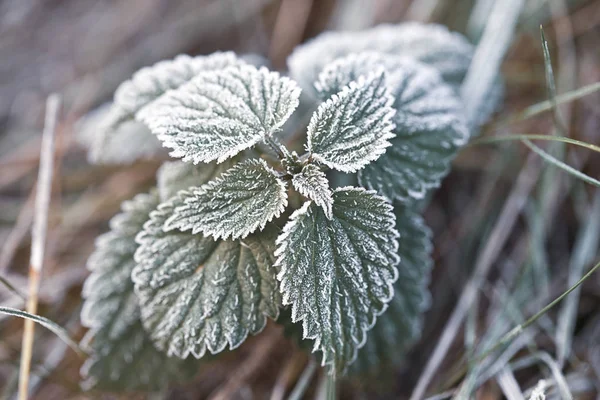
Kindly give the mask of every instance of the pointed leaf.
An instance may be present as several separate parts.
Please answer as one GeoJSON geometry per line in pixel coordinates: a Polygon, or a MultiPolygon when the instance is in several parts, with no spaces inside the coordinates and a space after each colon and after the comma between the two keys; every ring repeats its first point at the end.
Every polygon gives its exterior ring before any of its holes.
{"type": "Polygon", "coordinates": [[[279,216],[284,210],[287,203],[287,194],[285,182],[278,177],[275,171],[268,166],[263,159],[251,159],[240,163],[225,172],[218,178],[202,186],[182,195],[183,203],[175,209],[173,215],[168,218],[165,224],[165,230],[178,229],[182,231],[191,231],[195,234],[200,233],[218,238],[243,238],[254,231],[263,229],[266,223],[279,216]]]}
{"type": "Polygon", "coordinates": [[[182,197],[175,197],[151,213],[151,218],[137,239],[141,246],[134,257],[138,263],[132,275],[141,306],[143,324],[158,348],[182,358],[191,354],[198,358],[203,356],[207,349],[212,353],[220,352],[228,346],[233,349],[239,346],[249,334],[257,334],[265,325],[267,316],[277,318],[280,299],[273,264],[274,234],[269,230],[235,241],[216,241],[211,238],[189,232],[163,231],[164,223],[183,202],[182,197]]]}
{"type": "Polygon", "coordinates": [[[407,59],[384,57],[371,53],[366,53],[359,55],[351,55],[329,65],[321,75],[318,86],[328,92],[336,90],[347,81],[359,76],[368,74],[372,69],[385,65],[389,72],[387,82],[395,97],[394,106],[396,113],[393,118],[396,137],[391,140],[392,146],[388,148],[383,156],[360,171],[358,175],[360,184],[370,189],[374,189],[391,199],[397,199],[405,202],[423,198],[428,190],[439,185],[441,180],[448,172],[450,163],[461,146],[465,144],[469,136],[461,101],[448,85],[444,84],[437,72],[426,66],[407,59]]]}
{"type": "Polygon", "coordinates": [[[83,293],[85,300],[81,316],[83,325],[90,328],[85,340],[88,344],[92,353],[82,368],[82,374],[86,379],[83,385],[89,389],[93,387],[114,390],[157,390],[165,387],[172,381],[180,380],[193,374],[195,368],[182,360],[169,358],[155,348],[141,325],[139,305],[130,276],[135,263],[133,257],[134,253],[138,246],[135,237],[149,217],[150,211],[154,209],[158,203],[158,196],[155,192],[150,194],[142,194],[123,204],[123,211],[111,220],[111,231],[98,238],[96,249],[87,262],[92,272],[84,284],[83,293]]]}
{"type": "Polygon", "coordinates": [[[389,371],[389,366],[396,366],[403,358],[406,351],[421,334],[423,314],[429,306],[430,296],[427,287],[429,280],[432,264],[431,254],[432,248],[431,233],[420,215],[410,209],[398,208],[396,212],[396,227],[400,234],[398,253],[400,257],[400,262],[398,266],[399,276],[394,286],[394,296],[385,312],[379,316],[376,325],[368,333],[367,340],[364,347],[359,350],[357,358],[350,368],[352,373],[372,373],[380,378],[384,371],[389,371]]]}
{"type": "Polygon", "coordinates": [[[315,339],[314,350],[323,352],[322,364],[329,365],[334,374],[341,372],[354,360],[357,351],[366,341],[366,333],[374,324],[377,316],[383,312],[393,295],[393,283],[397,277],[397,232],[394,227],[395,220],[391,205],[383,198],[361,188],[339,188],[334,193],[333,219],[328,220],[322,209],[309,202],[295,212],[277,240],[278,246],[276,253],[284,305],[292,304],[292,322],[303,321],[304,339],[315,339]]]}
{"type": "Polygon", "coordinates": [[[381,68],[379,71],[359,78],[357,81],[349,82],[339,93],[320,105],[310,121],[307,134],[308,138],[307,149],[315,160],[319,161],[332,168],[347,172],[354,172],[380,157],[390,144],[388,140],[394,137],[392,118],[395,112],[392,106],[393,100],[385,85],[384,73],[381,68]]]}
{"type": "Polygon", "coordinates": [[[246,63],[238,58],[231,52],[218,52],[211,55],[191,57],[187,55],[180,55],[171,60],[161,61],[152,66],[143,68],[136,72],[131,79],[122,83],[115,92],[113,110],[119,110],[124,117],[132,118],[137,112],[150,105],[168,91],[179,87],[193,78],[200,73],[210,71],[217,71],[232,66],[238,66],[246,63]]]}
{"type": "Polygon", "coordinates": [[[470,64],[474,49],[464,36],[450,31],[442,25],[409,22],[395,25],[389,24],[383,24],[371,29],[353,32],[327,32],[296,48],[288,60],[290,76],[298,82],[304,90],[311,91],[313,84],[325,66],[335,60],[353,53],[374,52],[409,58],[429,65],[439,71],[445,81],[457,91],[470,64]]]}
{"type": "Polygon", "coordinates": [[[137,114],[137,118],[147,124],[152,132],[168,147],[173,149],[171,155],[194,163],[216,161],[221,162],[245,149],[253,146],[265,137],[274,133],[280,128],[297,106],[300,90],[294,82],[264,68],[258,69],[248,65],[198,75],[188,83],[164,95],[150,107],[144,108],[137,114]]]}
{"type": "Polygon", "coordinates": [[[161,200],[166,201],[171,198],[181,190],[202,186],[217,177],[230,168],[236,163],[235,159],[230,159],[220,164],[214,163],[195,165],[178,161],[169,161],[164,163],[157,172],[157,185],[161,200]]]}
{"type": "Polygon", "coordinates": [[[322,207],[327,218],[331,218],[333,201],[332,195],[326,175],[319,167],[313,164],[308,164],[302,168],[300,173],[294,175],[292,179],[292,184],[297,191],[304,196],[314,201],[316,205],[322,207]]]}

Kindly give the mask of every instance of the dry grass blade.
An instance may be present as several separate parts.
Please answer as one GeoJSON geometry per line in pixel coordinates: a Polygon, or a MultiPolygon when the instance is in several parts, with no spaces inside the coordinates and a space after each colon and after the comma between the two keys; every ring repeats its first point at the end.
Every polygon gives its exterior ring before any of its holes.
{"type": "Polygon", "coordinates": [[[423,398],[428,385],[448,351],[468,311],[477,298],[477,293],[506,240],[515,223],[518,216],[525,203],[526,198],[532,189],[539,174],[539,167],[530,156],[526,165],[521,172],[513,189],[483,250],[478,257],[473,275],[467,283],[454,310],[445,326],[442,334],[419,379],[410,399],[415,400],[423,398]]]}
{"type": "MultiPolygon", "coordinates": [[[[47,230],[48,214],[50,199],[53,168],[54,146],[55,129],[60,105],[60,99],[58,95],[52,95],[47,99],[45,124],[43,133],[35,208],[29,276],[29,296],[27,302],[27,313],[36,315],[37,309],[39,288],[43,262],[47,230]]],[[[24,324],[19,381],[19,400],[26,400],[28,396],[28,389],[35,325],[33,319],[26,319],[24,324]]]]}

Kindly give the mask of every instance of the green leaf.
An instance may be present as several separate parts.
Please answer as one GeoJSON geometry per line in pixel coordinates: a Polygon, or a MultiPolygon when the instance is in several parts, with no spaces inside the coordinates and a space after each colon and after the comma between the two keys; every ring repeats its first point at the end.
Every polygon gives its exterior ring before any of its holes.
{"type": "Polygon", "coordinates": [[[378,71],[359,78],[340,89],[341,91],[322,104],[313,115],[309,124],[307,134],[308,138],[307,151],[311,153],[312,158],[332,168],[345,172],[355,172],[376,159],[384,153],[390,144],[388,140],[394,137],[392,117],[396,111],[390,106],[394,100],[387,89],[385,82],[383,70],[378,71]]]}
{"type": "Polygon", "coordinates": [[[169,161],[164,163],[157,172],[157,185],[161,200],[166,201],[174,196],[177,192],[194,187],[199,187],[218,177],[225,171],[232,167],[235,163],[235,158],[227,160],[220,164],[214,163],[195,165],[178,161],[169,161]]]}
{"type": "Polygon", "coordinates": [[[231,239],[243,238],[254,231],[263,229],[266,223],[279,216],[284,210],[287,203],[287,194],[285,182],[278,177],[276,172],[262,159],[251,159],[242,162],[225,172],[218,178],[202,186],[181,195],[183,204],[175,208],[173,215],[167,219],[164,228],[168,230],[178,229],[182,231],[187,231],[191,230],[193,234],[200,233],[216,238],[231,239]]]}
{"type": "Polygon", "coordinates": [[[403,358],[406,351],[421,334],[423,314],[429,306],[430,296],[427,286],[429,281],[432,264],[431,254],[432,248],[431,233],[420,215],[409,209],[399,207],[396,211],[396,227],[400,235],[398,252],[400,259],[398,280],[394,283],[394,296],[385,312],[379,316],[376,325],[369,331],[365,346],[360,349],[356,360],[349,369],[353,373],[373,373],[378,377],[391,366],[397,366],[403,358]]]}
{"type": "Polygon", "coordinates": [[[149,337],[144,331],[140,321],[140,310],[130,275],[135,264],[133,256],[138,246],[134,238],[141,230],[144,223],[148,220],[150,211],[154,209],[158,203],[158,195],[154,192],[150,194],[140,194],[130,201],[123,203],[123,211],[110,221],[111,231],[97,238],[96,249],[88,261],[88,267],[92,272],[84,284],[83,295],[85,299],[81,317],[83,325],[90,328],[85,339],[92,353],[82,368],[82,373],[86,378],[84,386],[88,388],[94,387],[115,390],[157,390],[167,386],[169,382],[188,377],[196,370],[180,359],[172,359],[155,349],[149,337]]]}
{"type": "Polygon", "coordinates": [[[313,201],[324,210],[327,219],[332,217],[332,208],[333,202],[332,193],[325,173],[317,166],[313,164],[306,164],[299,173],[294,175],[292,179],[292,183],[294,187],[299,193],[313,201]]]}
{"type": "Polygon", "coordinates": [[[335,60],[353,53],[376,52],[388,55],[400,56],[422,62],[436,69],[443,76],[441,77],[457,91],[470,65],[474,49],[464,36],[450,31],[442,25],[409,22],[395,25],[389,24],[383,24],[371,29],[353,32],[327,32],[304,44],[297,47],[288,59],[290,76],[298,82],[304,90],[309,91],[313,90],[313,84],[326,65],[335,60]]]}
{"type": "Polygon", "coordinates": [[[374,325],[377,316],[383,312],[393,295],[393,284],[398,274],[396,267],[399,261],[397,254],[398,234],[394,227],[395,219],[391,205],[383,198],[361,188],[338,188],[334,191],[333,219],[328,219],[321,208],[310,202],[295,212],[277,240],[277,265],[281,268],[278,274],[284,305],[291,304],[293,322],[302,321],[305,339],[315,339],[313,350],[323,352],[322,364],[329,366],[334,373],[342,372],[354,360],[357,350],[365,343],[367,331],[374,325]]]}
{"type": "Polygon", "coordinates": [[[174,209],[183,204],[183,197],[177,197],[160,205],[137,238],[140,246],[135,255],[137,263],[132,275],[141,306],[143,324],[157,347],[169,354],[184,358],[190,354],[198,358],[202,357],[207,350],[212,353],[220,352],[228,346],[232,349],[238,347],[249,334],[255,334],[262,330],[266,323],[266,317],[277,318],[280,299],[273,263],[274,240],[275,234],[269,229],[242,240],[232,241],[216,241],[209,237],[185,232],[163,230],[164,223],[172,214],[174,209]]]}
{"type": "Polygon", "coordinates": [[[246,63],[238,58],[231,52],[217,52],[211,55],[191,57],[187,55],[180,55],[171,60],[161,61],[152,66],[143,68],[136,72],[131,79],[122,83],[115,92],[113,110],[121,114],[125,117],[132,118],[137,112],[150,105],[168,91],[179,87],[201,73],[211,71],[218,71],[231,66],[239,66],[246,63]]]}
{"type": "Polygon", "coordinates": [[[293,81],[274,72],[270,72],[265,68],[258,69],[249,65],[243,65],[236,68],[232,68],[201,74],[179,88],[168,92],[150,107],[143,108],[135,117],[147,124],[150,129],[162,141],[163,145],[172,149],[171,155],[193,163],[217,161],[221,162],[256,144],[264,138],[277,132],[298,105],[300,90],[293,81]]]}
{"type": "Polygon", "coordinates": [[[396,113],[393,117],[395,138],[391,140],[392,146],[387,149],[384,155],[358,172],[359,183],[369,189],[373,189],[392,200],[396,199],[405,202],[423,198],[429,189],[439,186],[441,180],[448,172],[449,166],[457,151],[469,138],[461,101],[451,88],[444,83],[437,72],[423,64],[400,58],[384,57],[370,52],[358,55],[351,55],[329,65],[320,77],[319,86],[322,90],[329,91],[335,90],[349,80],[367,74],[375,68],[385,65],[388,72],[387,82],[395,98],[394,105],[396,113]]]}

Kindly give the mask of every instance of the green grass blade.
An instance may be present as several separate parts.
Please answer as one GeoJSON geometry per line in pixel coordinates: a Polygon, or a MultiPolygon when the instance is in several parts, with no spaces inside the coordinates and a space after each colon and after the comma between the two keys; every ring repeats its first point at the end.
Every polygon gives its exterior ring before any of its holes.
{"type": "Polygon", "coordinates": [[[73,339],[72,339],[67,331],[56,323],[44,317],[28,313],[27,312],[9,307],[0,306],[0,313],[18,317],[25,319],[31,320],[41,325],[54,333],[77,353],[81,356],[85,356],[85,353],[73,339]]]}
{"type": "Polygon", "coordinates": [[[585,182],[600,188],[600,181],[597,180],[583,173],[563,162],[557,159],[553,156],[549,154],[528,140],[523,140],[523,143],[529,147],[533,151],[549,163],[561,169],[577,178],[582,180],[585,182]]]}

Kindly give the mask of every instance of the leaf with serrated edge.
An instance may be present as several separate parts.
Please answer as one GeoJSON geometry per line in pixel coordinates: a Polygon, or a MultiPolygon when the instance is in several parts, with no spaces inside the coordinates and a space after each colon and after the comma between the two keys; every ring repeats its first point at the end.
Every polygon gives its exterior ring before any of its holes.
{"type": "Polygon", "coordinates": [[[182,195],[183,202],[166,221],[164,229],[169,230],[177,229],[194,233],[202,233],[216,238],[231,239],[243,238],[254,231],[263,229],[266,223],[279,216],[284,210],[287,204],[287,192],[285,182],[279,178],[274,170],[262,159],[250,159],[240,163],[225,172],[221,176],[198,188],[194,188],[188,193],[182,195]]]}
{"type": "Polygon", "coordinates": [[[314,39],[297,47],[288,59],[290,76],[298,82],[304,90],[311,91],[313,83],[326,65],[338,58],[344,57],[352,53],[360,53],[369,51],[398,56],[403,56],[429,65],[439,71],[445,81],[451,85],[457,91],[467,71],[473,54],[473,47],[464,36],[454,32],[450,32],[445,26],[433,24],[426,24],[415,22],[409,22],[395,25],[389,24],[383,24],[370,29],[352,32],[325,32],[314,39]]]}
{"type": "Polygon", "coordinates": [[[110,221],[111,231],[99,237],[96,243],[96,249],[88,261],[88,267],[92,272],[84,284],[83,295],[85,299],[81,317],[83,325],[90,328],[84,340],[86,346],[90,348],[91,355],[82,367],[82,374],[85,378],[84,387],[112,390],[157,390],[165,387],[172,381],[177,381],[190,376],[195,370],[190,363],[176,358],[169,358],[163,353],[157,351],[141,325],[139,307],[130,276],[135,264],[133,257],[138,246],[134,238],[142,229],[143,225],[149,218],[149,213],[158,205],[158,195],[154,191],[150,194],[140,194],[132,200],[123,203],[122,212],[110,221]]]}
{"type": "Polygon", "coordinates": [[[346,187],[334,190],[333,219],[327,219],[322,209],[311,202],[307,202],[303,207],[293,213],[290,220],[277,240],[277,265],[280,269],[278,276],[284,304],[292,304],[292,321],[303,321],[304,338],[315,340],[313,351],[323,352],[322,365],[329,365],[332,373],[341,373],[355,359],[357,350],[365,343],[367,331],[375,324],[377,316],[383,312],[393,295],[393,284],[398,277],[397,263],[398,234],[394,226],[395,220],[391,205],[383,198],[370,191],[359,188],[346,187]]]}
{"type": "Polygon", "coordinates": [[[398,253],[400,257],[400,262],[398,266],[399,276],[394,286],[394,296],[385,312],[379,316],[376,325],[369,331],[366,343],[358,352],[357,358],[350,368],[350,373],[372,373],[380,378],[382,371],[389,370],[389,365],[396,366],[403,358],[406,351],[421,334],[423,314],[429,306],[430,296],[427,286],[429,281],[432,264],[431,253],[432,249],[431,232],[424,222],[422,217],[412,210],[399,206],[395,211],[396,217],[396,227],[400,235],[398,253]]]}
{"type": "Polygon", "coordinates": [[[235,158],[224,161],[221,165],[214,162],[206,164],[195,165],[178,161],[168,161],[164,163],[157,172],[157,185],[161,200],[166,201],[171,198],[181,190],[188,189],[192,187],[199,187],[218,177],[224,172],[235,165],[235,158]]]}
{"type": "Polygon", "coordinates": [[[307,130],[307,151],[311,153],[312,158],[332,168],[345,172],[354,172],[362,168],[382,155],[390,144],[389,139],[394,138],[392,117],[396,112],[391,106],[394,100],[387,89],[383,69],[362,77],[355,81],[351,82],[319,107],[312,117],[307,130]]]}
{"type": "Polygon", "coordinates": [[[277,318],[280,299],[273,263],[274,233],[269,229],[237,241],[216,241],[212,238],[188,232],[172,231],[164,232],[163,225],[174,209],[182,204],[185,191],[180,196],[160,205],[137,238],[140,246],[134,257],[137,263],[132,275],[141,306],[143,324],[157,347],[169,354],[184,358],[190,354],[200,359],[207,351],[217,354],[228,346],[232,349],[238,347],[249,334],[255,334],[262,330],[266,323],[266,317],[277,318]]]}
{"type": "Polygon", "coordinates": [[[392,146],[376,161],[366,166],[358,175],[360,184],[370,189],[374,189],[389,198],[406,202],[423,198],[429,189],[439,186],[441,180],[447,173],[451,162],[459,148],[467,142],[469,136],[461,100],[442,80],[438,73],[432,68],[408,59],[377,55],[371,52],[358,55],[352,55],[336,61],[325,68],[319,80],[318,87],[327,92],[334,91],[351,79],[367,74],[373,69],[385,65],[388,72],[387,83],[395,98],[393,106],[396,110],[393,120],[396,126],[394,130],[396,137],[391,140],[392,146]]]}
{"type": "Polygon", "coordinates": [[[327,218],[331,219],[332,215],[332,208],[333,202],[332,193],[325,173],[317,166],[313,164],[308,164],[303,167],[300,173],[294,175],[292,179],[292,183],[295,189],[302,195],[314,201],[318,206],[322,207],[327,218]]]}
{"type": "Polygon", "coordinates": [[[137,114],[136,118],[147,124],[150,129],[162,141],[163,145],[172,149],[171,155],[193,163],[216,161],[221,162],[256,144],[264,138],[276,132],[285,122],[297,106],[300,91],[295,82],[265,68],[258,69],[248,64],[234,68],[201,74],[178,89],[170,91],[155,102],[153,106],[144,108],[137,114]]]}
{"type": "Polygon", "coordinates": [[[123,116],[131,118],[143,108],[150,105],[168,91],[179,87],[201,73],[209,71],[217,71],[233,66],[238,66],[246,63],[242,60],[237,58],[233,52],[217,52],[211,55],[191,57],[184,54],[178,56],[171,60],[161,61],[151,66],[142,68],[133,75],[131,79],[124,82],[118,87],[115,93],[113,109],[121,112],[123,116]]]}

